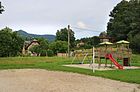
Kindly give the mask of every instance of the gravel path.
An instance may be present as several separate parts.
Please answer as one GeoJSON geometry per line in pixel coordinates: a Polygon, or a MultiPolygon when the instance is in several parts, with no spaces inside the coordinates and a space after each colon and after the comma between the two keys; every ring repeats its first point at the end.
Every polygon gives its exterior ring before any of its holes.
{"type": "Polygon", "coordinates": [[[0,92],[140,92],[140,85],[135,84],[131,84],[107,79],[91,76],[81,75],[82,74],[69,73],[61,72],[49,71],[41,69],[16,69],[14,70],[0,70],[0,92]]]}

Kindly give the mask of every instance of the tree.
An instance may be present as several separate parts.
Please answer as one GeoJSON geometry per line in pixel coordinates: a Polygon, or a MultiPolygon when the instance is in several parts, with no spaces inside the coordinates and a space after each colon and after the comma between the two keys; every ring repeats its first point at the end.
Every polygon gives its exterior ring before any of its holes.
{"type": "Polygon", "coordinates": [[[92,38],[91,45],[95,46],[99,45],[100,41],[100,38],[97,36],[93,36],[92,38]]]}
{"type": "Polygon", "coordinates": [[[0,4],[0,13],[1,15],[4,10],[4,6],[1,5],[1,1],[0,4]]]}
{"type": "Polygon", "coordinates": [[[108,23],[107,29],[107,33],[110,37],[115,38],[116,41],[120,40],[124,39],[122,40],[127,40],[127,36],[126,32],[127,33],[131,30],[127,30],[127,28],[129,24],[130,23],[125,21],[125,20],[129,20],[128,16],[129,17],[130,16],[126,13],[128,13],[128,1],[123,0],[123,1],[116,5],[118,6],[114,7],[114,8],[111,12],[109,16],[111,17],[109,22],[108,23]]]}
{"type": "Polygon", "coordinates": [[[93,47],[93,46],[97,46],[100,42],[100,38],[98,36],[94,36],[92,37],[87,38],[83,38],[76,40],[76,42],[77,44],[81,42],[85,43],[83,44],[85,45],[82,45],[78,48],[89,49],[93,47]]]}
{"type": "MultiPolygon", "coordinates": [[[[63,29],[59,30],[61,31],[57,30],[56,35],[56,40],[59,41],[57,40],[64,41],[68,41],[68,29],[66,28],[63,29]]],[[[70,33],[70,46],[72,49],[75,45],[74,41],[75,43],[75,40],[74,33],[71,29],[69,33],[70,33]]]]}
{"type": "MultiPolygon", "coordinates": [[[[109,16],[111,17],[108,23],[107,30],[107,34],[111,37],[115,38],[116,41],[121,40],[128,40],[131,42],[131,46],[132,49],[136,49],[133,47],[132,48],[132,43],[131,41],[133,41],[135,36],[140,33],[140,25],[139,27],[140,21],[140,4],[139,0],[130,0],[129,2],[125,0],[124,0],[122,1],[115,7],[114,8],[111,12],[109,16]]],[[[137,41],[136,46],[138,43],[137,41]]]]}
{"type": "Polygon", "coordinates": [[[140,25],[140,18],[139,20],[140,14],[140,3],[138,3],[138,0],[130,0],[129,2],[124,0],[123,1],[119,3],[116,7],[115,6],[113,10],[110,14],[110,18],[111,16],[109,23],[108,21],[107,32],[110,37],[115,37],[116,41],[124,39],[122,40],[128,40],[128,38],[131,34],[133,36],[139,32],[140,28],[139,23],[140,25]]]}
{"type": "Polygon", "coordinates": [[[18,33],[11,31],[13,30],[7,27],[1,30],[0,31],[0,57],[1,57],[16,56],[20,54],[21,53],[24,41],[19,35],[16,34],[18,33]]]}
{"type": "Polygon", "coordinates": [[[131,41],[130,47],[132,48],[135,53],[140,53],[140,42],[139,44],[140,38],[140,33],[139,33],[135,35],[131,41]]]}
{"type": "Polygon", "coordinates": [[[104,31],[105,32],[101,32],[99,35],[99,37],[107,37],[107,33],[104,31]]]}
{"type": "Polygon", "coordinates": [[[67,52],[67,48],[68,44],[66,41],[55,41],[54,43],[53,41],[50,45],[50,49],[56,54],[59,52],[60,53],[66,53],[67,52]]]}

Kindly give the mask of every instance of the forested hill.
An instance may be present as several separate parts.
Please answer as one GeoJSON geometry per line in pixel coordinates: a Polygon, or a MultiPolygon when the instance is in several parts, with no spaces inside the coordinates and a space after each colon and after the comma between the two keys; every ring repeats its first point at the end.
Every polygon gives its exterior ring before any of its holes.
{"type": "Polygon", "coordinates": [[[54,41],[55,39],[55,35],[50,35],[46,34],[44,35],[32,34],[26,32],[22,30],[20,30],[16,32],[23,37],[32,38],[41,38],[42,37],[48,39],[48,41],[54,41]]]}

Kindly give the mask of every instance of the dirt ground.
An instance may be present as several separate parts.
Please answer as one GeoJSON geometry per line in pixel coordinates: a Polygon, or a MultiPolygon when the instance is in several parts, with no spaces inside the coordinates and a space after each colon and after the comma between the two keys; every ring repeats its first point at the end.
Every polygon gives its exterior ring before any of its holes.
{"type": "Polygon", "coordinates": [[[49,71],[41,69],[16,69],[14,70],[0,70],[0,92],[140,92],[140,85],[121,82],[108,79],[106,79],[98,77],[82,75],[81,74],[69,73],[61,72],[49,71]]]}

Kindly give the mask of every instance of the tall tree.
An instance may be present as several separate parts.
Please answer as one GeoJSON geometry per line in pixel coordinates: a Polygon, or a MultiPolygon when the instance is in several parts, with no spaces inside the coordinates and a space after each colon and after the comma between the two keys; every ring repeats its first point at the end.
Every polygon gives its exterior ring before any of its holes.
{"type": "Polygon", "coordinates": [[[116,39],[114,40],[119,40],[123,39],[126,40],[127,39],[127,35],[126,32],[127,34],[130,30],[127,29],[127,28],[129,24],[129,22],[125,22],[131,19],[127,18],[130,16],[126,13],[128,13],[128,2],[124,0],[118,4],[117,4],[116,8],[115,6],[114,8],[111,12],[109,16],[111,17],[109,23],[108,21],[107,32],[110,37],[114,37],[116,39]]]}
{"type": "Polygon", "coordinates": [[[140,25],[140,18],[139,20],[140,14],[140,5],[139,0],[130,0],[129,2],[125,0],[124,0],[118,4],[116,5],[118,6],[114,7],[115,8],[111,11],[110,16],[111,17],[109,23],[108,21],[107,31],[108,35],[115,38],[117,40],[123,40],[121,39],[127,40],[130,35],[135,36],[133,35],[137,34],[138,31],[139,33],[140,28],[139,23],[140,25]]]}
{"type": "Polygon", "coordinates": [[[1,57],[16,56],[20,54],[21,53],[24,41],[21,37],[16,34],[18,33],[11,31],[13,30],[7,27],[1,30],[0,31],[0,57],[1,57]]]}
{"type": "Polygon", "coordinates": [[[68,44],[66,41],[55,41],[54,43],[53,41],[50,45],[50,49],[56,54],[59,52],[60,53],[66,53],[67,52],[67,48],[68,44]]]}
{"type": "MultiPolygon", "coordinates": [[[[57,30],[56,35],[56,40],[64,41],[68,41],[68,29],[66,28],[63,29],[59,30],[61,31],[57,30]]],[[[69,33],[70,33],[70,46],[72,49],[75,45],[75,40],[74,33],[71,29],[69,33]]]]}
{"type": "MultiPolygon", "coordinates": [[[[111,37],[115,38],[116,41],[121,40],[128,40],[132,43],[131,44],[132,49],[135,49],[132,45],[134,41],[134,38],[138,39],[138,37],[136,35],[140,33],[140,4],[139,0],[131,0],[129,1],[123,0],[118,4],[117,5],[112,11],[111,10],[110,17],[111,17],[108,23],[107,30],[107,34],[111,37]]],[[[137,43],[134,44],[138,45],[138,41],[137,43]]],[[[137,47],[139,46],[134,46],[137,47]]]]}

